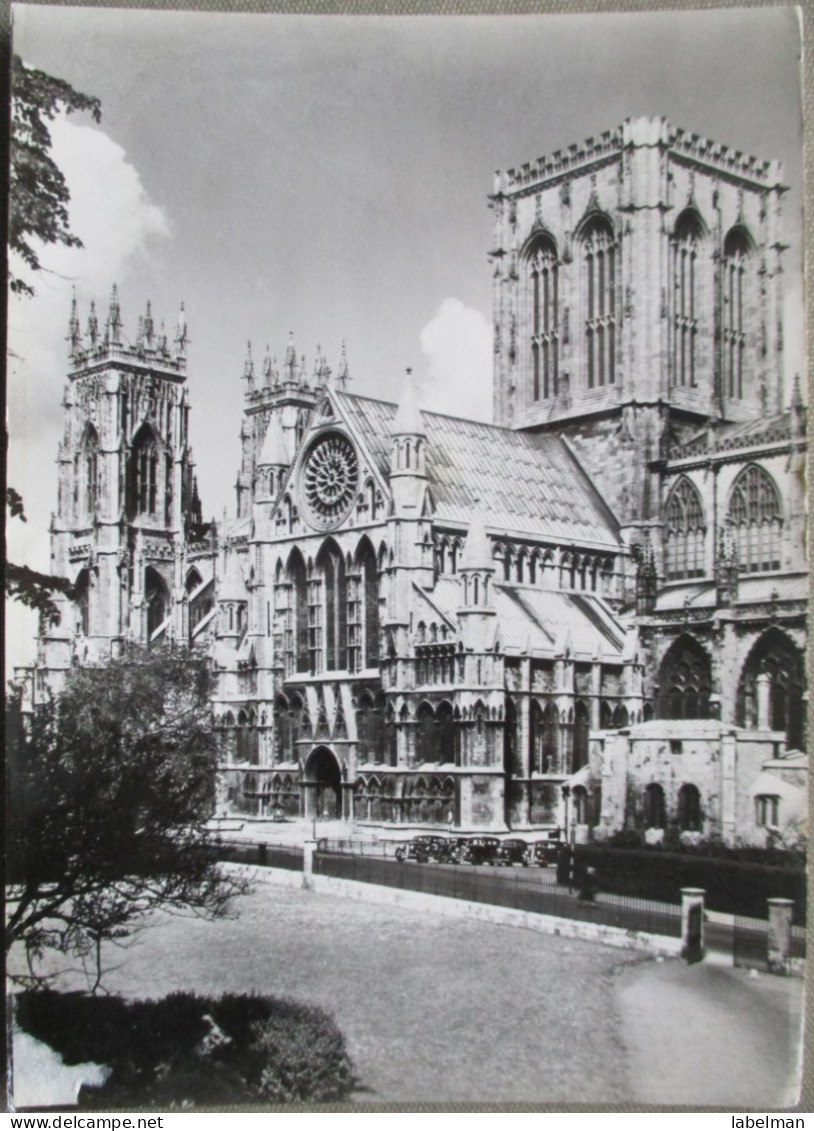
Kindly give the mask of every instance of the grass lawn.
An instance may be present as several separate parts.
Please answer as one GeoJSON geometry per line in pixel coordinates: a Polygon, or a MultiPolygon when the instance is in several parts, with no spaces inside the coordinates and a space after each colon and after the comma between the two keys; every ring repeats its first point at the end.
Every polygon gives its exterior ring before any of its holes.
{"type": "Polygon", "coordinates": [[[108,991],[131,997],[161,997],[177,989],[209,994],[256,992],[291,997],[320,1005],[332,1014],[345,1035],[362,1088],[356,1102],[617,1103],[631,1097],[612,986],[615,971],[631,960],[625,953],[578,940],[567,940],[518,929],[345,900],[329,895],[273,886],[260,875],[253,894],[242,900],[240,918],[216,923],[159,915],[126,952],[109,951],[109,964],[121,964],[105,978],[108,991]]]}

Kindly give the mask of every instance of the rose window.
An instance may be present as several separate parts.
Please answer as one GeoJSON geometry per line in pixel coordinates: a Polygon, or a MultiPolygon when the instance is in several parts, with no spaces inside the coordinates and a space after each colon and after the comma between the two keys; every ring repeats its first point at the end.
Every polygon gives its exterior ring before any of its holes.
{"type": "Polygon", "coordinates": [[[303,478],[306,507],[312,519],[321,525],[334,525],[343,519],[349,510],[356,496],[359,474],[357,457],[353,445],[343,435],[331,434],[317,441],[306,458],[303,478]]]}

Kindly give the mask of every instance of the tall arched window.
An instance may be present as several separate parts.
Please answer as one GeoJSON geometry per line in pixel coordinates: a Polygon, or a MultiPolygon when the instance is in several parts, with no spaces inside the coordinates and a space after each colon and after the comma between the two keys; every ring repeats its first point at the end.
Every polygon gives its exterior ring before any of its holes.
{"type": "Polygon", "coordinates": [[[363,666],[369,668],[377,666],[379,657],[379,636],[380,632],[379,611],[378,574],[375,552],[367,539],[363,539],[357,552],[356,561],[360,574],[363,601],[364,635],[364,653],[363,666]]]}
{"type": "Polygon", "coordinates": [[[608,219],[596,215],[584,227],[581,238],[584,266],[584,289],[586,372],[587,388],[601,387],[615,382],[615,289],[616,257],[613,231],[608,219]]]}
{"type": "Polygon", "coordinates": [[[749,283],[749,261],[752,244],[749,235],[743,227],[737,227],[730,230],[725,239],[722,269],[723,361],[724,394],[730,398],[741,399],[744,394],[744,357],[746,349],[746,311],[749,283]]]}
{"type": "Polygon", "coordinates": [[[733,486],[728,509],[728,521],[733,530],[738,551],[738,559],[741,570],[745,572],[758,572],[779,569],[781,565],[780,554],[780,539],[782,523],[779,495],[772,479],[764,470],[756,465],[750,465],[741,472],[733,486]]]}
{"type": "Polygon", "coordinates": [[[666,817],[665,794],[662,786],[657,783],[650,783],[645,790],[645,808],[644,816],[646,827],[651,828],[664,828],[666,823],[666,817]]]}
{"type": "Polygon", "coordinates": [[[699,326],[698,277],[699,246],[703,235],[703,227],[701,219],[693,209],[687,209],[678,217],[673,238],[673,337],[672,346],[674,383],[678,386],[696,387],[696,376],[699,326]]]}
{"type": "Polygon", "coordinates": [[[697,491],[686,477],[682,477],[669,494],[665,508],[666,526],[665,557],[666,580],[674,580],[704,576],[704,552],[705,524],[703,507],[697,491]]]}
{"type": "Polygon", "coordinates": [[[169,597],[166,585],[160,575],[149,566],[145,572],[145,578],[144,595],[147,612],[147,629],[148,643],[152,638],[154,634],[167,618],[169,609],[169,597]]]}
{"type": "Polygon", "coordinates": [[[331,540],[324,545],[317,559],[317,566],[322,569],[325,589],[325,660],[326,670],[347,670],[347,591],[345,565],[343,556],[337,545],[331,540]]]}
{"type": "Polygon", "coordinates": [[[531,765],[532,771],[542,773],[553,773],[558,771],[559,737],[559,715],[555,705],[549,702],[544,709],[535,699],[532,703],[531,718],[531,737],[532,749],[531,765]]]}
{"type": "Polygon", "coordinates": [[[416,717],[415,742],[415,757],[418,764],[437,761],[437,757],[435,737],[436,733],[436,723],[433,709],[429,703],[425,702],[419,706],[416,717]]]}
{"type": "Polygon", "coordinates": [[[295,671],[300,672],[308,672],[310,668],[308,622],[308,588],[305,564],[299,550],[295,549],[290,556],[288,564],[288,575],[293,591],[293,598],[291,611],[294,620],[292,644],[295,657],[295,671]]]}
{"type": "Polygon", "coordinates": [[[139,432],[133,444],[130,460],[130,512],[134,515],[155,515],[157,511],[158,489],[158,455],[156,439],[151,429],[145,425],[139,432]]]}
{"type": "Polygon", "coordinates": [[[706,651],[690,636],[682,636],[668,650],[661,667],[659,680],[660,692],[659,705],[661,717],[666,719],[709,718],[709,702],[712,686],[710,658],[706,651]]]}
{"type": "Polygon", "coordinates": [[[92,426],[88,424],[82,443],[79,456],[79,464],[80,486],[79,490],[80,510],[79,518],[92,518],[96,510],[98,499],[98,479],[99,475],[98,460],[99,445],[98,434],[92,426]]]}
{"type": "Polygon", "coordinates": [[[576,704],[574,723],[572,772],[575,772],[588,763],[589,749],[589,743],[590,721],[588,708],[582,700],[578,700],[576,704]]]}
{"type": "Polygon", "coordinates": [[[89,635],[89,609],[90,573],[86,568],[80,572],[74,587],[74,601],[77,607],[77,631],[84,636],[89,635]]]}
{"type": "Polygon", "coordinates": [[[678,797],[678,820],[679,828],[683,831],[702,832],[702,819],[700,795],[698,788],[693,784],[688,783],[681,786],[678,797]]]}
{"type": "Polygon", "coordinates": [[[529,325],[531,348],[531,374],[532,396],[534,401],[556,397],[558,389],[559,346],[558,295],[558,269],[556,247],[549,237],[538,237],[526,251],[529,325]]]}

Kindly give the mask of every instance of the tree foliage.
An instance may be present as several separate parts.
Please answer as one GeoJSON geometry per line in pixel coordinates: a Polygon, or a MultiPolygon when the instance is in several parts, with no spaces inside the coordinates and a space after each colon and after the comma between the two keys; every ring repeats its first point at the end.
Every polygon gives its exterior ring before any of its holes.
{"type": "Polygon", "coordinates": [[[59,696],[24,719],[19,701],[10,705],[7,740],[7,795],[10,818],[7,836],[7,950],[17,942],[23,945],[31,977],[37,980],[39,961],[49,950],[93,960],[102,942],[126,940],[147,913],[162,907],[215,918],[227,914],[232,896],[246,889],[243,882],[218,867],[217,846],[205,825],[214,800],[216,746],[209,701],[212,679],[205,664],[181,650],[137,650],[103,667],[76,668],[59,696]]]}
{"type": "MultiPolygon", "coordinates": [[[[100,100],[77,91],[67,82],[30,67],[15,54],[12,64],[12,116],[10,146],[11,167],[10,175],[9,246],[33,271],[42,270],[34,239],[46,244],[60,243],[70,247],[82,247],[82,241],[70,230],[68,208],[70,193],[63,174],[51,155],[52,138],[48,125],[60,113],[89,112],[97,123],[101,120],[100,100]]],[[[33,295],[33,288],[19,277],[11,276],[10,283],[11,292],[33,295]]]]}

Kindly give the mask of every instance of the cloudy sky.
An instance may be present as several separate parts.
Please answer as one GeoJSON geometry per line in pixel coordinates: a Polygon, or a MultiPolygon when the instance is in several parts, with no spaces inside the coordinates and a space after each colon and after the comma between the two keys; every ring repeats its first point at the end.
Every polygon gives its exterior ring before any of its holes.
{"type": "MultiPolygon", "coordinates": [[[[788,373],[801,369],[801,129],[798,20],[791,9],[752,9],[619,15],[460,17],[334,17],[165,12],[19,5],[13,8],[14,47],[23,59],[103,101],[102,125],[76,115],[54,124],[54,155],[70,181],[72,227],[85,243],[84,250],[48,250],[34,300],[11,299],[9,321],[14,354],[9,372],[10,482],[24,493],[29,522],[9,526],[11,557],[47,569],[47,525],[56,500],[56,470],[71,288],[75,285],[83,324],[91,297],[105,310],[112,282],[119,285],[126,334],[132,338],[147,299],[171,327],[183,300],[189,321],[193,441],[205,515],[233,511],[246,342],[281,359],[289,331],[311,367],[318,343],[334,370],[345,340],[354,390],[397,399],[406,366],[414,368],[426,407],[488,419],[491,399],[491,286],[487,258],[492,226],[486,202],[495,169],[512,167],[641,115],[656,115],[745,152],[782,159],[786,181],[788,373]]],[[[20,640],[34,629],[15,614],[8,631],[20,640]]]]}

